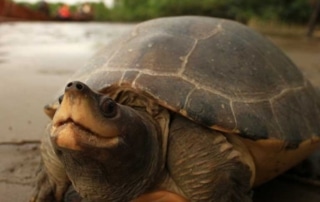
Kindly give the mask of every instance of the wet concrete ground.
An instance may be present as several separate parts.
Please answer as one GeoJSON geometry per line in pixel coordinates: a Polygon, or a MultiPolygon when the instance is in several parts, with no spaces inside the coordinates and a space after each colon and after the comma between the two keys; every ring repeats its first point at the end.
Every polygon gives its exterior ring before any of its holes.
{"type": "MultiPolygon", "coordinates": [[[[133,25],[91,23],[87,24],[27,23],[1,23],[0,28],[0,87],[1,91],[0,116],[0,202],[26,201],[32,190],[31,184],[34,180],[40,158],[39,157],[38,142],[49,119],[42,113],[42,106],[52,99],[59,88],[63,86],[70,75],[79,68],[99,49],[111,39],[130,29],[133,25]]],[[[267,36],[279,46],[299,67],[315,86],[320,87],[320,39],[308,40],[302,37],[289,38],[277,36],[267,36]]],[[[320,201],[320,186],[307,185],[282,178],[279,178],[255,190],[255,202],[275,201],[288,201],[292,202],[309,201],[320,201]]]]}

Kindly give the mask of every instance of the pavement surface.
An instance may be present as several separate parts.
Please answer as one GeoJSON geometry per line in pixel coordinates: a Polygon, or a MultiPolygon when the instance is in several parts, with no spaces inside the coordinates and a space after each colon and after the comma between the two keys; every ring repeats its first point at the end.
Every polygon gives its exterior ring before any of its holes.
{"type": "MultiPolygon", "coordinates": [[[[68,77],[85,63],[93,54],[112,39],[133,26],[129,24],[112,24],[90,23],[86,24],[70,23],[1,23],[0,28],[0,87],[1,91],[0,110],[0,202],[26,202],[32,191],[32,187],[40,160],[39,153],[39,141],[46,124],[49,120],[42,111],[42,107],[54,97],[56,92],[64,85],[68,77]]],[[[281,176],[280,177],[254,190],[254,202],[287,202],[320,202],[320,185],[307,183],[281,176]]],[[[305,75],[316,86],[320,87],[320,38],[308,39],[298,36],[289,38],[281,36],[266,36],[281,48],[298,66],[305,75]]]]}

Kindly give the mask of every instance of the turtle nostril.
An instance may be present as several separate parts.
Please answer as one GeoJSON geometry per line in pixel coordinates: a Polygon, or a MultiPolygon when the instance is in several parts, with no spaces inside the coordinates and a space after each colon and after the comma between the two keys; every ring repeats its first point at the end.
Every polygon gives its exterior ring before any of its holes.
{"type": "Polygon", "coordinates": [[[80,92],[81,90],[81,92],[85,90],[86,86],[86,85],[78,81],[75,81],[68,83],[65,88],[65,90],[78,91],[80,92]]]}
{"type": "Polygon", "coordinates": [[[78,90],[82,90],[83,89],[83,85],[82,85],[78,83],[77,82],[76,87],[78,90]]]}
{"type": "Polygon", "coordinates": [[[67,84],[67,87],[70,87],[74,84],[71,82],[67,84]]]}

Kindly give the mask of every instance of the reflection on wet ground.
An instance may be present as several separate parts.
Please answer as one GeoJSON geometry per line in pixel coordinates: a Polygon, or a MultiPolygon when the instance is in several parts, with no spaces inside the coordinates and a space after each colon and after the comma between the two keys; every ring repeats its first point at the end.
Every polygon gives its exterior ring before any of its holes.
{"type": "Polygon", "coordinates": [[[6,66],[11,69],[16,68],[20,69],[22,64],[24,69],[33,69],[35,68],[42,73],[47,73],[51,71],[54,73],[63,73],[67,71],[73,71],[83,65],[84,62],[97,50],[103,46],[116,36],[130,29],[131,25],[115,24],[107,24],[91,23],[87,24],[75,23],[49,23],[45,24],[41,23],[5,23],[0,26],[0,31],[1,35],[0,42],[0,59],[8,63],[6,66]],[[61,71],[57,71],[57,69],[61,69],[61,71]]]}
{"type": "MultiPolygon", "coordinates": [[[[57,96],[55,92],[66,83],[67,79],[74,71],[83,66],[94,53],[105,45],[112,39],[132,28],[133,24],[87,23],[1,23],[0,28],[0,87],[1,91],[0,108],[0,143],[7,142],[13,142],[17,143],[25,141],[30,142],[38,141],[49,119],[42,112],[42,107],[57,96]]],[[[0,146],[0,160],[2,167],[0,171],[0,198],[2,202],[17,201],[25,201],[31,190],[30,182],[34,180],[35,168],[39,160],[37,145],[31,144],[19,146],[0,146]]],[[[298,66],[314,85],[320,87],[320,39],[307,40],[303,37],[288,38],[277,35],[268,37],[284,51],[298,66]]],[[[283,201],[292,201],[292,198],[298,198],[305,193],[305,199],[312,201],[319,201],[320,196],[317,192],[299,185],[289,186],[286,181],[273,181],[257,191],[257,201],[263,201],[264,196],[269,196],[269,201],[275,201],[281,194],[283,201]],[[290,189],[301,190],[292,197],[290,189]],[[273,187],[277,187],[278,192],[274,192],[273,187]],[[284,195],[284,186],[288,188],[284,195]],[[270,194],[270,189],[274,195],[270,194]]]]}

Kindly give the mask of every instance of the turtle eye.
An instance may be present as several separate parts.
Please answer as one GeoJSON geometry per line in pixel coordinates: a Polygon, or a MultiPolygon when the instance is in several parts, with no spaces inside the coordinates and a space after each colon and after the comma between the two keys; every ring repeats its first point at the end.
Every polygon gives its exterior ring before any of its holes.
{"type": "Polygon", "coordinates": [[[65,95],[61,95],[58,99],[60,105],[62,103],[63,97],[65,95]]]}
{"type": "Polygon", "coordinates": [[[100,105],[102,112],[106,118],[107,117],[110,118],[116,115],[117,109],[117,103],[111,99],[109,98],[105,98],[107,99],[103,99],[100,105]]]}

